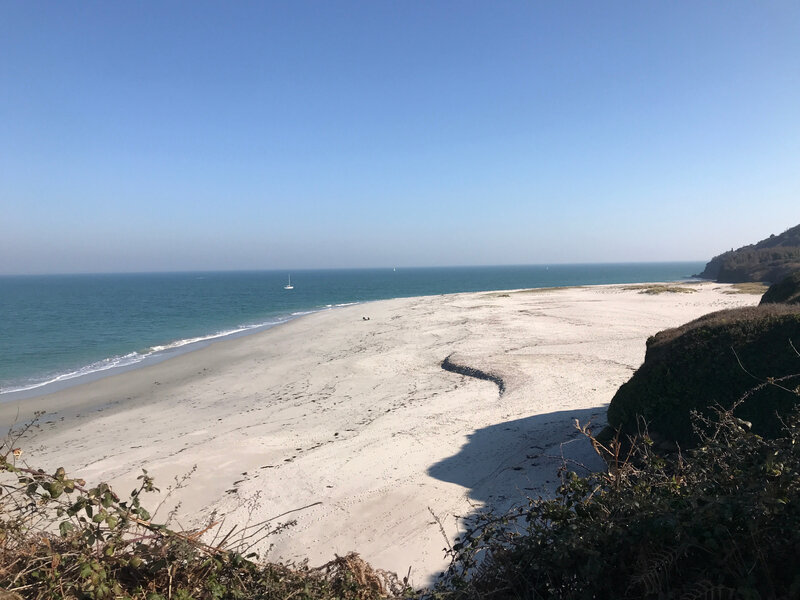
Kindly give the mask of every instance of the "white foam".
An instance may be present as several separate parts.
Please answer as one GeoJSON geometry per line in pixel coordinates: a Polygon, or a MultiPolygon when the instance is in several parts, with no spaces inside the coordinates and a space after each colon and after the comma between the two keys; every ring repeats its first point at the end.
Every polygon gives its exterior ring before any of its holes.
{"type": "Polygon", "coordinates": [[[234,329],[221,331],[209,335],[183,339],[163,345],[152,346],[145,355],[148,356],[157,353],[175,349],[192,344],[200,343],[231,336],[259,329],[270,327],[284,322],[289,319],[284,318],[279,318],[274,320],[248,325],[240,326],[234,329]]]}
{"type": "Polygon", "coordinates": [[[30,383],[7,388],[0,388],[0,396],[28,391],[117,368],[130,367],[152,357],[156,359],[184,347],[229,337],[243,335],[283,323],[293,318],[335,308],[359,304],[356,302],[332,305],[327,305],[323,308],[315,310],[293,312],[290,316],[254,324],[242,325],[234,329],[221,331],[208,335],[182,339],[168,343],[153,346],[142,352],[132,352],[124,355],[107,358],[45,380],[30,383]]]}
{"type": "Polygon", "coordinates": [[[179,340],[168,344],[152,346],[147,353],[150,354],[178,348],[191,344],[220,338],[250,330],[260,326],[253,326],[251,327],[243,327],[227,331],[220,332],[209,335],[179,340]]]}
{"type": "Polygon", "coordinates": [[[250,325],[241,326],[234,329],[222,331],[205,336],[182,339],[166,344],[153,346],[142,352],[132,352],[124,355],[107,358],[45,380],[18,386],[6,388],[0,388],[0,395],[29,391],[49,385],[54,384],[116,368],[127,367],[137,364],[151,356],[155,356],[193,344],[197,344],[273,326],[285,322],[288,318],[278,319],[250,325]]]}
{"type": "Polygon", "coordinates": [[[148,354],[141,354],[137,352],[133,352],[128,354],[104,359],[69,372],[60,374],[50,379],[24,386],[11,388],[0,388],[0,394],[28,391],[52,384],[99,372],[105,371],[113,368],[133,365],[145,359],[148,354]]]}

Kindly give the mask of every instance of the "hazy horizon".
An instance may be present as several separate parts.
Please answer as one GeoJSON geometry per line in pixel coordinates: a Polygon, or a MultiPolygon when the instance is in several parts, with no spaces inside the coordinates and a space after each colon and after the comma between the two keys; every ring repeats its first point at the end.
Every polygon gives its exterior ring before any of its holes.
{"type": "Polygon", "coordinates": [[[705,264],[707,260],[683,260],[681,261],[640,261],[560,263],[556,262],[546,263],[490,264],[469,265],[465,264],[420,266],[416,265],[398,266],[331,267],[318,268],[314,267],[291,269],[278,268],[252,269],[199,269],[152,271],[89,271],[55,272],[9,273],[0,273],[0,277],[21,277],[87,275],[137,275],[222,273],[296,273],[320,271],[367,271],[416,270],[494,268],[513,268],[561,266],[604,266],[678,264],[705,264]]]}
{"type": "Polygon", "coordinates": [[[0,274],[99,273],[624,263],[643,262],[696,262],[784,231],[800,222],[800,5],[791,2],[669,3],[456,3],[293,2],[82,4],[12,0],[0,5],[0,118],[0,274]]]}

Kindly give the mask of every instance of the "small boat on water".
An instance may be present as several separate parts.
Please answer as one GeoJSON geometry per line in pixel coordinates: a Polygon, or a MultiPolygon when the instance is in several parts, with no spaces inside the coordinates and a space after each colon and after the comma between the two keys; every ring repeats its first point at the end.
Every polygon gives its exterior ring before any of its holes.
{"type": "Polygon", "coordinates": [[[294,287],[291,282],[291,278],[289,274],[288,279],[288,284],[284,286],[284,289],[287,290],[293,290],[294,288],[294,287]]]}

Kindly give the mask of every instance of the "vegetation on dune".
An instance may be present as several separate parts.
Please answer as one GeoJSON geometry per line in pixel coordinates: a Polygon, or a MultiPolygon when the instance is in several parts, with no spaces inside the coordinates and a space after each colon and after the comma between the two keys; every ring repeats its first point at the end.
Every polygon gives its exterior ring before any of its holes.
{"type": "Polygon", "coordinates": [[[796,225],[779,235],[773,235],[757,243],[726,252],[714,257],[707,264],[703,272],[697,276],[726,283],[766,281],[771,282],[779,281],[795,271],[800,271],[800,225],[796,225]]]}
{"type": "Polygon", "coordinates": [[[664,284],[639,284],[635,285],[629,285],[625,286],[625,289],[632,290],[637,290],[640,294],[656,295],[664,293],[693,293],[697,291],[696,289],[689,287],[664,284]]]}
{"type": "Polygon", "coordinates": [[[767,291],[769,286],[762,282],[745,282],[743,283],[739,283],[733,284],[727,289],[721,292],[725,294],[737,294],[762,295],[767,291]]]}
{"type": "Polygon", "coordinates": [[[708,415],[717,406],[730,408],[734,399],[759,384],[736,409],[736,416],[752,423],[755,433],[775,437],[781,429],[780,417],[790,412],[798,401],[793,391],[799,383],[800,359],[793,343],[800,341],[800,306],[769,304],[760,306],[725,310],[709,314],[680,327],[659,332],[648,340],[645,361],[629,381],[621,386],[609,404],[608,419],[611,428],[621,428],[627,435],[638,431],[640,416],[649,423],[651,434],[658,442],[668,446],[674,442],[685,448],[697,441],[689,416],[694,409],[708,415]],[[770,381],[782,381],[782,386],[766,385],[770,381]]]}
{"type": "Polygon", "coordinates": [[[539,294],[564,291],[567,290],[581,289],[585,286],[563,286],[559,287],[550,287],[532,288],[513,291],[509,293],[500,295],[507,297],[510,295],[533,294],[539,294]]]}

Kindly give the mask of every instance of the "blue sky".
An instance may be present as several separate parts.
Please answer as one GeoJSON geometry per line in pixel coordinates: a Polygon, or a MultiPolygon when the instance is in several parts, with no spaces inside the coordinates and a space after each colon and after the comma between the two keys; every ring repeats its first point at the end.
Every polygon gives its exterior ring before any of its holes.
{"type": "Polygon", "coordinates": [[[699,260],[800,224],[800,5],[796,2],[290,2],[37,2],[8,0],[0,4],[0,273],[300,268],[699,260]]]}

